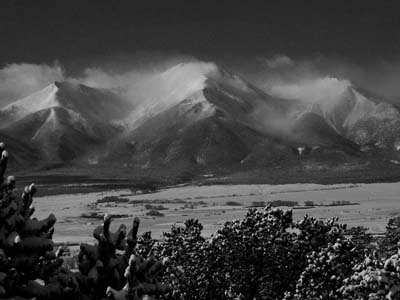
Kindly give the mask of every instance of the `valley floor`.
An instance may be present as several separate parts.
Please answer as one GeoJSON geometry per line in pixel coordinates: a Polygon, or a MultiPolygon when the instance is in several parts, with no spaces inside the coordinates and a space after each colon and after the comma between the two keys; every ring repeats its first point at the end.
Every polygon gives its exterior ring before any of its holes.
{"type": "Polygon", "coordinates": [[[92,232],[94,227],[102,222],[100,218],[104,212],[120,216],[114,219],[112,226],[116,228],[123,222],[129,227],[134,217],[138,216],[141,220],[140,230],[143,232],[151,230],[153,237],[160,238],[163,232],[168,231],[173,224],[179,224],[190,218],[198,218],[204,226],[204,234],[208,236],[215,232],[225,221],[243,217],[249,206],[263,204],[262,201],[266,202],[278,200],[289,201],[297,201],[298,205],[293,210],[294,218],[298,220],[307,214],[320,218],[331,218],[337,216],[340,222],[353,226],[361,225],[369,228],[372,233],[378,234],[385,231],[385,227],[389,218],[400,215],[400,183],[372,183],[370,184],[337,184],[333,185],[303,184],[271,185],[263,184],[241,185],[207,185],[199,186],[193,185],[165,188],[156,192],[139,194],[126,187],[113,187],[105,191],[99,191],[77,194],[49,195],[35,198],[35,204],[36,209],[35,216],[41,219],[51,213],[55,214],[58,220],[56,224],[54,238],[56,242],[76,243],[93,241],[92,232]],[[96,201],[107,196],[116,196],[117,201],[106,202],[96,204],[96,201]],[[153,209],[160,212],[163,216],[152,216],[146,215],[153,209]],[[347,201],[347,205],[331,206],[336,201],[347,201]],[[314,207],[305,207],[305,201],[314,201],[314,207]]]}

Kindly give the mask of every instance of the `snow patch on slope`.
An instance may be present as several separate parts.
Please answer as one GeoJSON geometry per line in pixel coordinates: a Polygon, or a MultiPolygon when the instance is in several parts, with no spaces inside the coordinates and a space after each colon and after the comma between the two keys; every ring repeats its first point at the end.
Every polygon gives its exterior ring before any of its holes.
{"type": "Polygon", "coordinates": [[[235,95],[236,90],[243,94],[252,95],[257,94],[250,85],[239,77],[228,72],[211,62],[190,62],[188,63],[181,63],[160,74],[157,80],[157,87],[160,91],[159,95],[150,99],[139,105],[136,109],[127,119],[126,124],[132,129],[136,128],[147,119],[160,113],[178,104],[189,99],[192,106],[199,102],[204,102],[201,106],[209,112],[216,108],[210,104],[204,104],[208,101],[203,93],[204,89],[211,86],[230,98],[235,101],[243,105],[243,99],[235,95]]]}
{"type": "Polygon", "coordinates": [[[201,91],[206,87],[206,80],[210,75],[218,72],[218,68],[216,64],[212,63],[194,62],[189,63],[182,63],[167,70],[160,75],[165,92],[159,99],[153,99],[159,104],[170,107],[189,97],[194,93],[201,91]]]}
{"type": "Polygon", "coordinates": [[[354,96],[355,103],[352,110],[351,111],[344,122],[344,127],[348,128],[353,126],[360,120],[370,113],[372,111],[373,111],[376,105],[365,97],[355,90],[352,90],[352,93],[354,96]]]}
{"type": "Polygon", "coordinates": [[[400,112],[392,105],[385,102],[379,102],[373,101],[354,88],[350,86],[339,95],[330,99],[329,101],[322,100],[311,104],[308,110],[321,116],[335,129],[339,132],[342,130],[350,130],[361,121],[369,119],[378,121],[389,120],[396,120],[400,118],[400,112]]]}
{"type": "Polygon", "coordinates": [[[189,97],[180,103],[179,102],[178,108],[179,114],[194,121],[206,118],[212,116],[216,111],[216,107],[205,98],[203,93],[201,91],[193,94],[189,97]]]}
{"type": "Polygon", "coordinates": [[[45,121],[36,132],[33,136],[32,139],[33,141],[40,137],[41,133],[45,132],[46,131],[55,131],[57,128],[58,121],[56,115],[55,109],[53,108],[52,108],[46,120],[45,121]]]}
{"type": "Polygon", "coordinates": [[[12,115],[15,120],[19,120],[32,113],[45,109],[53,107],[58,107],[61,105],[57,99],[56,94],[59,88],[53,83],[45,88],[29,96],[12,103],[8,105],[1,110],[4,113],[8,113],[12,115]]]}

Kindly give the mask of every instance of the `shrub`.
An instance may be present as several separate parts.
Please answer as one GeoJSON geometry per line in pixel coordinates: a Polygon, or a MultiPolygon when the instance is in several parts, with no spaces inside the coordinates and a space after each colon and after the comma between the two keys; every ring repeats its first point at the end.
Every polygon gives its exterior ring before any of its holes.
{"type": "Polygon", "coordinates": [[[340,206],[355,205],[359,205],[359,203],[353,203],[349,201],[345,200],[336,200],[338,201],[333,201],[329,204],[327,205],[330,206],[340,206]]]}
{"type": "Polygon", "coordinates": [[[297,281],[295,294],[286,293],[284,300],[293,299],[299,300],[314,299],[334,299],[338,300],[343,298],[340,289],[344,283],[346,278],[352,273],[353,266],[363,260],[363,252],[358,250],[355,245],[351,240],[347,240],[341,236],[334,244],[330,243],[319,251],[313,251],[307,255],[307,265],[297,281]]]}
{"type": "Polygon", "coordinates": [[[276,200],[268,202],[268,205],[271,205],[273,207],[279,207],[284,206],[291,207],[298,206],[298,202],[296,201],[279,200],[276,200]]]}
{"type": "Polygon", "coordinates": [[[264,201],[253,201],[251,204],[252,207],[264,207],[266,206],[266,202],[264,201]]]}
{"type": "Polygon", "coordinates": [[[110,225],[112,220],[109,215],[105,215],[103,224],[99,226],[92,232],[97,241],[97,245],[81,244],[78,258],[79,262],[79,274],[81,294],[88,299],[103,299],[105,294],[112,296],[116,299],[141,299],[146,295],[154,295],[165,292],[168,287],[160,283],[158,279],[162,272],[162,263],[149,256],[148,258],[149,251],[142,251],[147,248],[148,234],[143,237],[138,237],[139,219],[135,218],[132,225],[132,229],[126,234],[126,225],[122,224],[115,233],[110,232],[110,225]],[[124,251],[122,254],[117,253],[117,250],[124,251]]]}
{"type": "Polygon", "coordinates": [[[4,178],[8,160],[8,154],[3,143],[0,143],[1,156],[0,161],[0,246],[0,298],[16,298],[21,297],[43,299],[55,298],[60,299],[69,299],[77,297],[79,289],[78,283],[74,275],[62,267],[63,260],[61,259],[62,249],[53,252],[52,236],[56,219],[52,213],[45,219],[39,221],[31,216],[34,212],[33,197],[36,191],[35,185],[26,186],[20,198],[13,195],[15,180],[13,176],[4,178]],[[39,285],[38,281],[44,283],[39,285]]]}
{"type": "Polygon", "coordinates": [[[288,231],[292,224],[292,212],[268,208],[262,211],[250,209],[243,220],[235,220],[227,222],[212,239],[213,251],[217,254],[214,260],[219,269],[215,274],[219,274],[218,282],[223,283],[224,293],[229,298],[242,297],[246,299],[277,299],[282,297],[289,280],[285,269],[290,267],[294,253],[290,251],[295,234],[288,231]]]}
{"type": "Polygon", "coordinates": [[[163,269],[162,262],[154,258],[150,253],[153,242],[148,234],[137,237],[139,219],[135,218],[132,229],[126,235],[126,226],[122,224],[115,234],[109,230],[111,219],[109,215],[105,215],[103,224],[94,230],[93,235],[98,241],[97,245],[82,244],[78,258],[79,272],[73,273],[68,270],[68,265],[72,268],[75,264],[74,258],[63,264],[62,253],[68,249],[62,246],[54,252],[52,238],[56,217],[52,214],[47,218],[41,221],[31,217],[34,212],[33,199],[36,189],[33,184],[25,188],[20,199],[13,195],[16,180],[11,176],[4,179],[8,156],[3,143],[0,143],[0,194],[0,299],[33,299],[42,300],[63,299],[68,300],[72,299],[87,300],[105,299],[106,295],[115,299],[124,300],[152,299],[152,296],[165,293],[169,287],[159,282],[163,269]],[[117,250],[124,251],[120,255],[117,250]]]}
{"type": "Polygon", "coordinates": [[[145,209],[150,210],[166,210],[167,208],[162,205],[158,205],[146,204],[145,207],[145,209]]]}
{"type": "Polygon", "coordinates": [[[156,210],[153,209],[149,211],[145,214],[148,216],[161,217],[165,216],[164,214],[156,210]]]}
{"type": "Polygon", "coordinates": [[[214,277],[217,273],[212,272],[216,269],[212,265],[211,261],[214,257],[209,244],[201,234],[203,227],[198,220],[188,218],[183,227],[173,225],[170,232],[164,233],[164,240],[156,246],[156,252],[158,257],[168,257],[166,264],[166,272],[163,280],[171,286],[171,292],[166,295],[165,299],[183,299],[187,300],[208,299],[219,299],[214,296],[222,294],[215,291],[214,284],[218,286],[218,278],[214,277]]]}
{"type": "Polygon", "coordinates": [[[360,251],[368,249],[372,249],[372,242],[374,241],[373,236],[369,233],[367,233],[368,229],[362,226],[358,226],[356,227],[352,227],[348,229],[346,229],[344,234],[349,238],[360,251]]]}
{"type": "Polygon", "coordinates": [[[381,240],[379,244],[381,251],[388,255],[389,254],[391,254],[397,250],[397,246],[400,241],[400,217],[396,217],[394,218],[390,218],[386,227],[385,237],[381,240]]]}
{"type": "Polygon", "coordinates": [[[227,201],[225,204],[225,205],[230,206],[242,206],[242,204],[238,202],[234,201],[227,201]]]}
{"type": "Polygon", "coordinates": [[[353,273],[345,280],[343,286],[339,289],[342,294],[342,298],[351,300],[366,299],[382,300],[391,299],[400,299],[400,276],[399,272],[400,260],[400,251],[398,250],[388,257],[379,258],[376,252],[368,254],[363,262],[358,264],[353,267],[353,273]]]}
{"type": "Polygon", "coordinates": [[[97,200],[96,201],[97,204],[104,203],[108,203],[112,202],[117,203],[128,203],[129,201],[129,199],[115,196],[107,196],[97,200]]]}
{"type": "Polygon", "coordinates": [[[337,219],[323,221],[307,216],[299,222],[293,222],[291,211],[268,207],[260,211],[253,208],[249,210],[244,219],[228,221],[208,242],[201,235],[202,225],[196,220],[188,220],[183,227],[173,226],[170,233],[165,233],[165,241],[161,241],[157,247],[159,255],[168,257],[167,272],[164,279],[172,288],[171,294],[167,294],[166,299],[281,299],[286,295],[293,295],[301,274],[307,266],[309,257],[313,251],[320,252],[338,239],[343,236],[344,226],[337,223],[337,219]]]}

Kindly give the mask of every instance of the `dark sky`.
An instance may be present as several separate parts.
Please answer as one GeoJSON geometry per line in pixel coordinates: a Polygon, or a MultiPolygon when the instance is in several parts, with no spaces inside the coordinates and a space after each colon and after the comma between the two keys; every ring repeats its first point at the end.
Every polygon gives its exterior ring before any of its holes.
{"type": "Polygon", "coordinates": [[[370,1],[366,0],[324,1],[301,0],[283,1],[232,1],[219,0],[209,1],[185,1],[167,0],[127,1],[119,0],[99,1],[82,1],[0,0],[0,66],[12,62],[50,62],[56,59],[66,64],[84,60],[94,60],[103,57],[121,56],[137,52],[175,52],[193,55],[199,58],[224,61],[251,58],[282,53],[292,57],[303,57],[320,54],[341,57],[359,62],[381,59],[392,59],[400,54],[400,9],[398,1],[382,0],[370,1]]]}

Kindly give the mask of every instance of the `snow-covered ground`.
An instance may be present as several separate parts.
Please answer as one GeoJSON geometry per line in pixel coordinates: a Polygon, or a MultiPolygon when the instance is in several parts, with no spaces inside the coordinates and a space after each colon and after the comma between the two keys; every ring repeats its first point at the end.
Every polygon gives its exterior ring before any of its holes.
{"type": "Polygon", "coordinates": [[[36,217],[43,218],[53,211],[58,220],[54,237],[55,241],[76,242],[93,241],[92,231],[102,221],[95,219],[80,218],[80,214],[92,212],[118,214],[129,214],[128,218],[115,219],[112,225],[116,227],[123,222],[129,227],[135,215],[141,218],[141,232],[152,230],[154,237],[158,238],[175,223],[180,223],[189,218],[198,218],[204,226],[204,234],[209,235],[216,231],[227,220],[243,217],[251,203],[257,201],[289,200],[298,201],[300,206],[304,206],[304,201],[312,201],[317,204],[329,204],[335,201],[349,201],[360,205],[340,206],[323,206],[306,209],[297,209],[293,210],[295,219],[300,219],[305,213],[322,218],[329,218],[337,216],[341,222],[354,226],[361,225],[369,228],[372,233],[380,233],[384,231],[389,217],[400,216],[400,183],[377,183],[379,184],[335,185],[299,184],[281,185],[226,185],[204,186],[185,186],[169,188],[156,193],[134,195],[128,190],[115,190],[106,192],[74,195],[64,195],[35,198],[36,217]],[[91,204],[105,196],[121,196],[133,200],[137,200],[138,204],[121,203],[112,206],[104,204],[97,205],[97,211],[91,204]],[[166,209],[161,211],[166,216],[160,217],[147,217],[143,202],[156,205],[161,202],[166,209]],[[239,202],[239,206],[227,205],[228,201],[239,202]]]}

